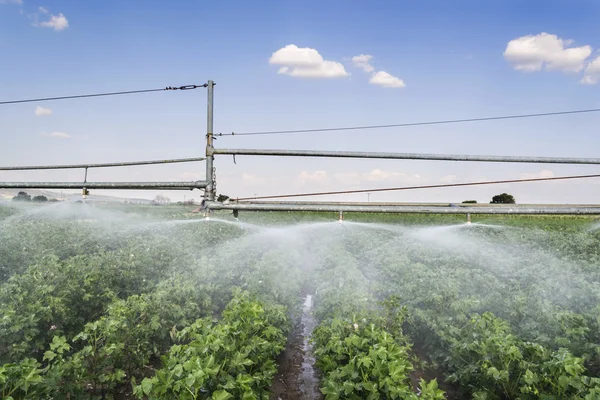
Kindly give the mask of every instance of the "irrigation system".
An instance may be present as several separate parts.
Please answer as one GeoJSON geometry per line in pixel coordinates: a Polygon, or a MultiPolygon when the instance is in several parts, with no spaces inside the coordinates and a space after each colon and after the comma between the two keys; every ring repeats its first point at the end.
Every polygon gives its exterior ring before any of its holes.
{"type": "Polygon", "coordinates": [[[600,215],[600,206],[578,207],[563,205],[549,207],[509,206],[436,206],[422,204],[412,205],[330,202],[279,202],[275,201],[267,202],[229,200],[225,202],[216,201],[216,170],[214,162],[215,156],[264,156],[287,157],[313,157],[412,160],[424,160],[466,162],[525,163],[588,165],[600,165],[600,158],[578,158],[470,155],[427,154],[411,153],[342,151],[250,149],[220,149],[214,147],[213,113],[214,107],[214,82],[210,79],[206,84],[192,86],[207,89],[207,118],[205,157],[147,161],[123,162],[96,164],[21,166],[0,167],[0,171],[67,169],[83,169],[85,173],[83,181],[79,182],[0,182],[0,188],[21,189],[82,189],[84,197],[88,194],[88,189],[169,190],[183,190],[204,189],[203,207],[206,213],[215,210],[233,210],[236,216],[239,211],[293,211],[334,212],[339,213],[341,222],[344,212],[444,214],[464,214],[469,222],[471,214],[571,215],[600,215]],[[96,168],[117,167],[206,161],[206,180],[186,182],[87,182],[87,169],[96,168]]]}

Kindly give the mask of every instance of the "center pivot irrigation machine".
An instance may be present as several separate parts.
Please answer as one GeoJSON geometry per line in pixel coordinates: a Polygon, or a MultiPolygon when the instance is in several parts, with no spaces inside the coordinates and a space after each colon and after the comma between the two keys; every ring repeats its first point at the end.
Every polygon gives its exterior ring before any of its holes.
{"type": "MultiPolygon", "coordinates": [[[[3,171],[59,169],[85,169],[84,182],[0,182],[0,188],[27,189],[82,189],[84,197],[89,194],[88,189],[187,190],[204,189],[203,209],[207,214],[212,210],[233,210],[235,215],[240,211],[297,211],[330,212],[339,213],[340,222],[345,212],[391,213],[454,214],[465,214],[469,223],[471,214],[525,214],[600,215],[600,206],[582,207],[559,206],[547,207],[526,207],[522,206],[496,207],[410,205],[330,202],[258,201],[254,199],[239,200],[233,199],[223,202],[216,201],[216,169],[214,165],[215,156],[229,155],[234,156],[320,157],[413,160],[426,160],[472,162],[571,164],[600,165],[600,158],[569,158],[547,157],[460,155],[372,152],[296,150],[234,149],[220,149],[214,147],[213,112],[215,83],[210,79],[205,85],[191,85],[146,91],[169,90],[184,90],[200,88],[207,88],[207,125],[205,157],[148,161],[96,164],[27,166],[0,167],[3,171]],[[87,182],[87,169],[95,168],[192,162],[206,161],[206,180],[187,182],[87,182]]],[[[487,182],[483,184],[562,179],[568,178],[543,178],[508,181],[487,182]]],[[[64,99],[52,98],[9,102],[14,103],[30,101],[64,99]]],[[[300,195],[270,196],[271,198],[296,197],[300,195]]],[[[63,98],[93,97],[97,95],[63,97],[63,98]]],[[[137,92],[119,92],[104,95],[136,93],[137,92]]],[[[600,175],[569,177],[574,178],[596,177],[600,175]]],[[[453,186],[466,186],[474,184],[457,184],[453,186]]],[[[329,192],[326,194],[335,194],[344,192],[329,192]]]]}

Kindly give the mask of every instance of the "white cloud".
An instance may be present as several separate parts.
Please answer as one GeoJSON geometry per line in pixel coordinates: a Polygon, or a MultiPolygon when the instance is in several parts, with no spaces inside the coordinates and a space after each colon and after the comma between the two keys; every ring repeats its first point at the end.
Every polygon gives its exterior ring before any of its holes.
{"type": "Polygon", "coordinates": [[[265,184],[268,180],[263,177],[261,177],[255,174],[249,173],[243,173],[242,176],[242,181],[244,185],[252,185],[250,186],[265,184]]]}
{"type": "Polygon", "coordinates": [[[41,6],[39,8],[39,12],[44,13],[42,14],[47,14],[50,12],[47,9],[41,6]]]}
{"type": "Polygon", "coordinates": [[[370,73],[374,71],[374,67],[370,64],[370,60],[374,57],[371,55],[360,54],[360,55],[352,57],[352,62],[354,66],[360,68],[365,71],[365,72],[370,73]]]}
{"type": "Polygon", "coordinates": [[[48,108],[40,107],[42,106],[37,106],[34,112],[36,116],[45,116],[50,115],[52,114],[52,110],[48,108]]]}
{"type": "Polygon", "coordinates": [[[46,136],[63,139],[71,138],[72,136],[64,132],[55,131],[48,134],[43,134],[46,136]]]}
{"type": "Polygon", "coordinates": [[[505,51],[503,54],[506,60],[512,65],[514,69],[527,72],[540,71],[543,67],[547,70],[555,70],[565,72],[579,72],[584,68],[585,60],[592,54],[592,48],[588,45],[567,48],[572,42],[572,40],[564,40],[555,35],[543,32],[537,35],[528,35],[512,40],[508,43],[505,51]]]}
{"type": "Polygon", "coordinates": [[[192,181],[201,180],[203,177],[203,175],[197,172],[183,172],[183,173],[179,175],[179,179],[187,181],[192,181]]]}
{"type": "Polygon", "coordinates": [[[580,82],[583,84],[597,84],[600,80],[600,56],[588,64],[584,72],[584,76],[580,82]]]}
{"type": "Polygon", "coordinates": [[[405,87],[404,81],[384,71],[379,71],[374,74],[369,81],[371,84],[389,88],[401,88],[405,87]]]}
{"type": "Polygon", "coordinates": [[[360,54],[360,55],[352,57],[351,61],[355,67],[359,68],[366,72],[372,74],[369,83],[371,84],[389,88],[401,88],[405,87],[404,81],[384,71],[379,71],[375,72],[375,68],[371,65],[372,55],[360,54]]]}
{"type": "Polygon", "coordinates": [[[274,52],[268,62],[273,65],[281,65],[278,73],[294,77],[307,78],[335,78],[344,77],[349,75],[342,64],[337,62],[325,60],[316,49],[308,48],[300,48],[293,44],[290,44],[274,52]]]}
{"type": "Polygon", "coordinates": [[[447,175],[442,178],[441,181],[441,182],[446,183],[452,183],[457,181],[457,176],[453,174],[449,175],[447,175]]]}
{"type": "Polygon", "coordinates": [[[334,178],[341,183],[357,185],[367,182],[387,182],[408,183],[421,181],[421,175],[417,174],[410,174],[394,171],[384,170],[377,168],[365,173],[341,173],[335,174],[334,178]]]}
{"type": "Polygon", "coordinates": [[[56,31],[61,31],[65,29],[69,26],[69,23],[66,17],[61,13],[57,16],[55,15],[51,15],[49,21],[41,22],[38,26],[50,28],[55,30],[56,31]]]}
{"type": "Polygon", "coordinates": [[[326,171],[321,170],[311,173],[307,171],[302,171],[298,176],[296,180],[299,184],[313,183],[318,184],[325,184],[329,183],[329,178],[326,171]]]}
{"type": "Polygon", "coordinates": [[[543,170],[537,173],[524,173],[520,174],[520,179],[532,179],[547,178],[551,178],[555,177],[553,171],[549,170],[543,170]]]}

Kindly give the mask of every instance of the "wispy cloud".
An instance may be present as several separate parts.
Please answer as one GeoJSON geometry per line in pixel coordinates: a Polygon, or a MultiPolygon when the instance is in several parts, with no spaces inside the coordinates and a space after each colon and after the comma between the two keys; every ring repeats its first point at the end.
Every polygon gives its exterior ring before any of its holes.
{"type": "Polygon", "coordinates": [[[384,170],[377,168],[365,173],[356,173],[352,172],[348,173],[341,173],[335,174],[334,178],[338,181],[345,184],[352,184],[356,185],[365,183],[366,182],[391,182],[402,183],[417,182],[423,180],[420,174],[411,174],[395,171],[384,170]]]}
{"type": "Polygon", "coordinates": [[[54,138],[64,139],[68,139],[73,137],[72,136],[64,132],[55,131],[50,133],[45,133],[42,135],[54,138]]]}
{"type": "Polygon", "coordinates": [[[0,0],[0,4],[15,4],[20,5],[22,4],[22,0],[0,0]]]}
{"type": "Polygon", "coordinates": [[[374,57],[372,55],[360,54],[360,55],[352,57],[351,61],[352,61],[353,65],[358,68],[363,69],[365,72],[370,73],[374,71],[374,67],[370,64],[370,60],[374,57]]]}
{"type": "Polygon", "coordinates": [[[345,77],[349,75],[342,64],[338,62],[325,60],[317,50],[312,48],[300,48],[294,44],[290,44],[280,49],[273,53],[269,60],[270,65],[281,65],[277,73],[299,78],[336,78],[345,77]]]}
{"type": "Polygon", "coordinates": [[[326,171],[320,170],[314,172],[302,171],[298,176],[296,180],[297,183],[302,184],[310,183],[317,184],[328,184],[330,181],[326,171]]]}
{"type": "Polygon", "coordinates": [[[542,170],[542,171],[535,173],[524,173],[520,174],[520,179],[531,179],[546,178],[550,178],[555,177],[553,171],[549,170],[542,170]]]}
{"type": "Polygon", "coordinates": [[[351,60],[354,66],[361,69],[365,72],[371,74],[371,78],[369,79],[369,83],[375,85],[388,88],[402,88],[406,86],[403,80],[385,71],[375,71],[375,67],[371,63],[373,56],[366,54],[362,54],[352,57],[351,60]]]}
{"type": "Polygon", "coordinates": [[[597,58],[588,64],[584,72],[584,76],[580,82],[583,84],[596,84],[600,82],[600,57],[597,58]]]}
{"type": "Polygon", "coordinates": [[[34,112],[36,116],[47,116],[52,114],[52,110],[48,108],[40,107],[42,106],[37,106],[34,112]]]}

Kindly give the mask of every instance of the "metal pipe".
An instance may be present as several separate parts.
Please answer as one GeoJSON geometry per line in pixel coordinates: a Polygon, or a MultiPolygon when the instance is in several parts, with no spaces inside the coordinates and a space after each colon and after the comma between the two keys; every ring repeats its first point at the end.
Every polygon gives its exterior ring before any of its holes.
{"type": "Polygon", "coordinates": [[[214,186],[214,177],[213,166],[214,158],[213,154],[214,150],[213,143],[213,113],[214,91],[214,82],[209,79],[207,86],[207,123],[206,146],[206,179],[208,183],[205,189],[204,198],[208,201],[214,201],[216,188],[214,186]]]}
{"type": "Polygon", "coordinates": [[[267,211],[296,211],[319,212],[337,212],[397,213],[432,214],[505,214],[532,215],[600,215],[600,207],[558,207],[538,208],[523,206],[497,207],[452,207],[388,205],[356,205],[306,203],[301,204],[263,203],[230,203],[226,204],[215,202],[211,202],[206,205],[211,210],[267,211]]]}
{"type": "Polygon", "coordinates": [[[125,162],[106,163],[94,164],[83,164],[61,165],[24,166],[16,166],[0,167],[0,170],[4,171],[8,171],[15,170],[13,171],[26,170],[40,170],[63,169],[95,168],[132,166],[160,164],[181,163],[190,162],[203,161],[207,158],[201,157],[197,157],[193,158],[172,159],[160,160],[143,161],[125,162]]]}
{"type": "Polygon", "coordinates": [[[147,189],[158,190],[186,190],[201,189],[207,187],[208,182],[204,181],[198,181],[194,182],[0,182],[0,188],[5,189],[95,189],[126,189],[143,190],[147,189]]]}
{"type": "Polygon", "coordinates": [[[571,158],[549,157],[507,156],[465,155],[455,155],[433,154],[378,152],[329,151],[315,150],[292,150],[270,149],[213,149],[211,154],[218,155],[236,155],[273,156],[326,157],[353,158],[390,159],[421,160],[458,161],[493,162],[534,163],[565,164],[592,164],[596,165],[600,164],[600,158],[571,158]]]}

